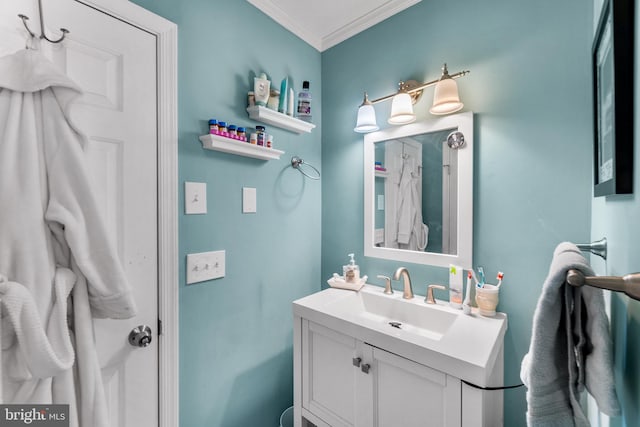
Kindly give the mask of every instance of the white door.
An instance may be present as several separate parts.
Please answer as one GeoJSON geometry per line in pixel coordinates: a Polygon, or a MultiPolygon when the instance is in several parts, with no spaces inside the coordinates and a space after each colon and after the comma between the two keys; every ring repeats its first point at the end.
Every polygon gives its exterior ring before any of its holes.
{"type": "MultiPolygon", "coordinates": [[[[108,227],[115,239],[120,256],[135,296],[139,311],[137,318],[126,320],[99,320],[94,323],[99,357],[102,365],[105,389],[109,405],[111,425],[115,427],[149,427],[158,425],[158,368],[157,323],[158,316],[157,171],[156,42],[153,35],[74,0],[50,0],[43,2],[46,30],[50,38],[57,37],[59,27],[71,30],[63,44],[55,45],[43,42],[40,49],[63,69],[86,93],[72,112],[72,118],[89,138],[86,154],[95,189],[108,227]],[[129,331],[141,324],[149,325],[153,331],[153,342],[147,348],[135,348],[128,343],[129,331]]],[[[33,31],[39,33],[36,0],[2,0],[0,7],[0,40],[4,40],[0,53],[7,54],[25,46],[25,33],[16,14],[23,13],[30,17],[29,23],[33,31]]]]}

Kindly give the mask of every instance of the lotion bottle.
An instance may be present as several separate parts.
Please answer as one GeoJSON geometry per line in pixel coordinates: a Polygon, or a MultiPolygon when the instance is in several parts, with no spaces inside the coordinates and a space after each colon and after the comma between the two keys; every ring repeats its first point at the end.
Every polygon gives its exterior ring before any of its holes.
{"type": "Polygon", "coordinates": [[[266,106],[269,99],[270,93],[270,82],[267,78],[266,73],[261,73],[259,77],[254,77],[254,92],[255,104],[259,106],[266,106]]]}
{"type": "Polygon", "coordinates": [[[293,116],[294,114],[294,100],[295,96],[293,88],[289,87],[287,102],[287,110],[286,114],[289,116],[293,116]]]}
{"type": "Polygon", "coordinates": [[[288,80],[286,77],[282,80],[280,88],[280,94],[278,110],[280,113],[284,113],[286,114],[287,107],[288,87],[288,80]]]}

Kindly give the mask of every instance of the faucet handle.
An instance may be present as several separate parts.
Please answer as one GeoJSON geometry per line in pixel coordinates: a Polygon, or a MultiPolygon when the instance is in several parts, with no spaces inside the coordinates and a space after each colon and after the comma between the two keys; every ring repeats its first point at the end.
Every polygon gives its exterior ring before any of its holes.
{"type": "Polygon", "coordinates": [[[428,285],[427,295],[424,301],[428,304],[436,304],[436,302],[433,295],[433,291],[434,287],[436,289],[445,290],[446,288],[445,286],[437,284],[430,284],[432,285],[428,285]]]}
{"type": "Polygon", "coordinates": [[[377,278],[386,280],[385,281],[385,288],[384,293],[387,294],[393,294],[393,290],[391,286],[391,281],[390,277],[382,275],[377,275],[377,278]]]}

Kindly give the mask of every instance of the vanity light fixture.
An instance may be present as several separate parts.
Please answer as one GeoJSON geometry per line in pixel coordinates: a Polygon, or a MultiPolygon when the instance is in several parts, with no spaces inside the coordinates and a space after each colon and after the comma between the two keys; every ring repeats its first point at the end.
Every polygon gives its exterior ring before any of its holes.
{"type": "Polygon", "coordinates": [[[401,125],[410,123],[416,120],[416,116],[413,111],[413,106],[420,98],[425,88],[435,85],[433,104],[429,111],[435,115],[443,115],[456,112],[463,108],[463,104],[460,100],[455,80],[471,72],[466,70],[449,75],[446,63],[442,67],[442,74],[439,79],[421,84],[412,80],[406,82],[402,81],[399,84],[399,89],[397,93],[389,95],[370,101],[365,91],[363,103],[359,107],[355,132],[366,133],[378,130],[373,104],[392,99],[392,107],[388,123],[394,125],[401,125]]]}

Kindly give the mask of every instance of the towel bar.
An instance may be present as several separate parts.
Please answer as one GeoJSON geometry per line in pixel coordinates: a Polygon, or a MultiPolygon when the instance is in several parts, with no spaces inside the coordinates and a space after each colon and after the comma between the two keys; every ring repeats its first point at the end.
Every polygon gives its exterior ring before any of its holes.
{"type": "Polygon", "coordinates": [[[592,253],[601,257],[606,260],[607,258],[607,238],[602,238],[601,240],[586,244],[575,244],[581,251],[588,251],[592,253]]]}
{"type": "Polygon", "coordinates": [[[630,297],[640,301],[640,273],[634,273],[623,276],[586,276],[580,271],[572,269],[568,271],[566,280],[570,285],[578,287],[585,285],[618,292],[623,292],[630,297]]]}

